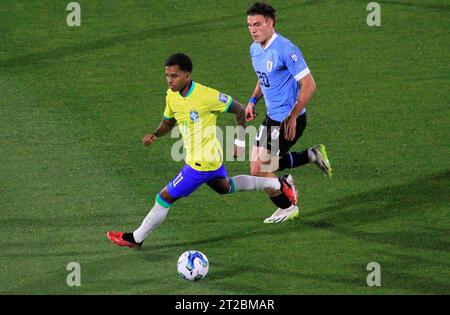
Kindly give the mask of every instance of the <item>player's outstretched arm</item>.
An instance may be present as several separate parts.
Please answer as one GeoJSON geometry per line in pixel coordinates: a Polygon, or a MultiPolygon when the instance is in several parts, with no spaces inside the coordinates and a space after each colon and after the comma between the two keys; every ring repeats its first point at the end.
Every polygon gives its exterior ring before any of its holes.
{"type": "Polygon", "coordinates": [[[232,103],[227,111],[236,115],[236,124],[239,128],[238,129],[238,133],[237,138],[235,141],[234,152],[234,156],[236,157],[241,156],[244,151],[245,145],[245,125],[246,123],[245,110],[242,104],[233,99],[232,103]]]}
{"type": "Polygon", "coordinates": [[[232,103],[229,108],[228,111],[228,112],[233,113],[236,115],[236,124],[237,126],[241,126],[245,129],[246,120],[245,117],[245,110],[242,104],[233,99],[232,103]]]}
{"type": "Polygon", "coordinates": [[[152,133],[148,134],[145,135],[143,139],[143,144],[147,146],[151,144],[157,140],[157,138],[162,136],[166,134],[172,130],[176,123],[176,119],[163,119],[160,124],[158,128],[152,133]]]}

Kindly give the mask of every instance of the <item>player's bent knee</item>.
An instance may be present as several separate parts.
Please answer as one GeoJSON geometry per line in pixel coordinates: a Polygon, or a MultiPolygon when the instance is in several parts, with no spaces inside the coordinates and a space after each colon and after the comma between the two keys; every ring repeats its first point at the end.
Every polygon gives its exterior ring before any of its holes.
{"type": "Polygon", "coordinates": [[[261,170],[260,172],[261,167],[260,164],[256,164],[256,163],[251,165],[250,174],[253,176],[261,176],[261,170]]]}
{"type": "Polygon", "coordinates": [[[219,189],[221,190],[217,190],[217,193],[221,195],[228,194],[229,194],[229,188],[228,190],[224,189],[219,189]]]}
{"type": "Polygon", "coordinates": [[[252,176],[259,176],[260,174],[259,170],[252,169],[250,173],[252,176]]]}
{"type": "Polygon", "coordinates": [[[229,180],[231,181],[224,185],[219,186],[221,187],[216,187],[216,192],[221,195],[228,194],[231,192],[232,188],[231,179],[229,180]]]}
{"type": "Polygon", "coordinates": [[[170,195],[167,189],[167,187],[165,187],[160,191],[159,196],[161,197],[167,202],[171,204],[172,204],[177,200],[180,198],[175,198],[170,195]]]}

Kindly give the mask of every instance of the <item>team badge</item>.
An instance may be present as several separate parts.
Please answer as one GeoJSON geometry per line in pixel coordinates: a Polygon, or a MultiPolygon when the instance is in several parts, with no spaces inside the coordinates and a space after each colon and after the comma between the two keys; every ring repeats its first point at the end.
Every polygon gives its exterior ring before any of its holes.
{"type": "Polygon", "coordinates": [[[268,72],[272,72],[271,71],[273,67],[273,62],[269,60],[268,62],[267,60],[267,68],[268,72]]]}
{"type": "Polygon", "coordinates": [[[292,62],[297,62],[299,60],[298,56],[294,53],[292,54],[291,54],[290,58],[294,61],[292,62]]]}
{"type": "Polygon", "coordinates": [[[197,111],[190,111],[190,118],[192,122],[197,122],[199,119],[199,115],[197,111]]]}
{"type": "Polygon", "coordinates": [[[227,103],[228,99],[228,96],[222,93],[220,93],[219,96],[219,101],[224,102],[222,103],[227,103]]]}

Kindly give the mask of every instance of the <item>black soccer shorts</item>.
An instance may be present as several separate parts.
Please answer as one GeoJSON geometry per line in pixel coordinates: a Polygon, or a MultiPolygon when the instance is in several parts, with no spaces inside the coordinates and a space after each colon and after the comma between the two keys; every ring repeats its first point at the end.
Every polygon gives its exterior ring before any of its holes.
{"type": "Polygon", "coordinates": [[[289,150],[297,141],[302,135],[307,123],[306,112],[297,118],[296,130],[296,134],[293,140],[289,141],[284,137],[285,129],[284,125],[280,122],[273,120],[267,116],[265,118],[259,129],[259,130],[255,138],[255,142],[254,144],[258,147],[263,147],[267,148],[272,155],[276,155],[281,157],[289,151],[289,150]]]}

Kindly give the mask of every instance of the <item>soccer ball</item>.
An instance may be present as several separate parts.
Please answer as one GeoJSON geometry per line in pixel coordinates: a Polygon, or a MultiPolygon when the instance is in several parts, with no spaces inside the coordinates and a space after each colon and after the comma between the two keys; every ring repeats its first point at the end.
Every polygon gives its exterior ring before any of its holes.
{"type": "Polygon", "coordinates": [[[195,250],[190,250],[185,252],[179,257],[177,267],[180,277],[186,280],[193,281],[197,281],[203,279],[207,275],[209,268],[209,263],[207,258],[202,252],[195,250]]]}

